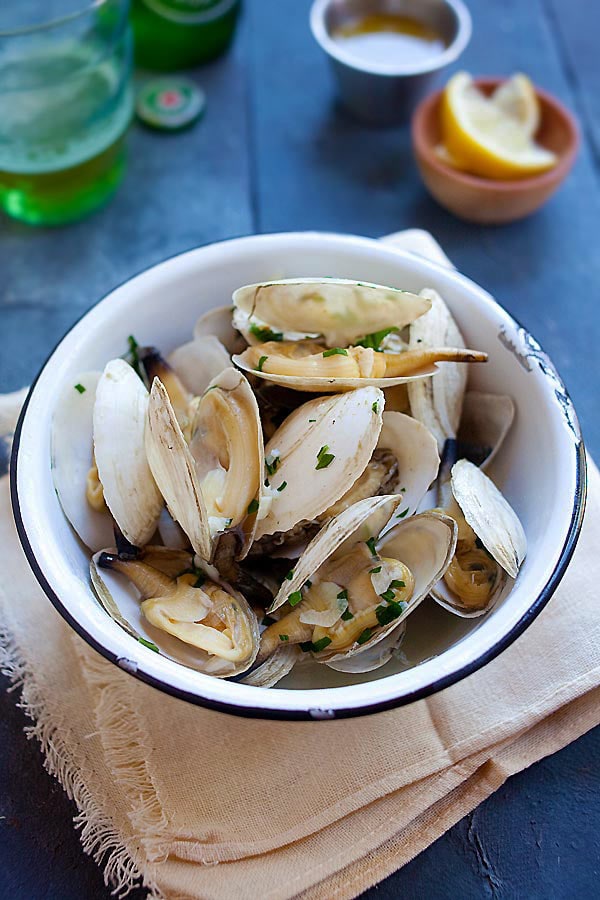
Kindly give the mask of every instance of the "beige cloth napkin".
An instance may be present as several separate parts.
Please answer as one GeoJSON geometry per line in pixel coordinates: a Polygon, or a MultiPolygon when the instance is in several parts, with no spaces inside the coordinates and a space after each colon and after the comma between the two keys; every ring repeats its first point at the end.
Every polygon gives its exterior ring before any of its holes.
{"type": "MultiPolygon", "coordinates": [[[[7,481],[0,482],[0,622],[3,631],[4,667],[22,687],[22,702],[33,720],[31,731],[41,742],[47,767],[77,804],[82,846],[103,865],[107,883],[122,893],[141,879],[155,898],[221,900],[248,897],[264,900],[352,898],[408,861],[495,790],[513,773],[568,744],[600,721],[600,618],[595,591],[600,580],[600,474],[590,463],[588,505],[581,538],[568,571],[553,600],[521,638],[484,669],[439,694],[399,710],[342,722],[288,723],[247,720],[203,710],[158,693],[103,660],[66,626],[39,589],[23,558],[10,513],[7,481]]],[[[418,251],[424,242],[411,231],[412,248],[418,251]]]]}

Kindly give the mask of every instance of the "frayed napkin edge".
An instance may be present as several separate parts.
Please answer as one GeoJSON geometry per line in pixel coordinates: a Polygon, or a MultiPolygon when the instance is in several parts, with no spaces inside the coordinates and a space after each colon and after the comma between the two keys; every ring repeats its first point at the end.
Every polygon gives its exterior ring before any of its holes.
{"type": "Polygon", "coordinates": [[[24,727],[26,738],[38,740],[43,759],[44,769],[59,782],[68,797],[78,808],[73,820],[74,826],[78,832],[83,851],[101,868],[105,884],[117,898],[123,898],[135,888],[143,887],[148,890],[148,900],[167,900],[158,885],[143,875],[125,844],[122,835],[115,829],[112,819],[97,805],[80,774],[66,742],[62,737],[60,724],[50,713],[33,671],[23,654],[11,626],[6,608],[0,603],[0,670],[11,682],[10,690],[19,692],[20,698],[17,705],[33,723],[24,727]]]}

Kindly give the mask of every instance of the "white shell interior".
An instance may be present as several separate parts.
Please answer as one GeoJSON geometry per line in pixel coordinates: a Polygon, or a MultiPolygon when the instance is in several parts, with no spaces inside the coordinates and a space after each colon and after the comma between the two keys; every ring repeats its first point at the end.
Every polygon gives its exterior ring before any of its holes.
{"type": "MultiPolygon", "coordinates": [[[[295,233],[244,238],[200,248],[162,263],[119,287],[93,309],[71,331],[54,352],[36,384],[22,426],[16,484],[21,514],[31,549],[51,589],[81,629],[128,670],[204,701],[236,707],[328,718],[340,710],[354,710],[380,703],[391,703],[449,677],[487,653],[517,625],[546,584],[558,562],[570,525],[576,492],[576,436],[558,400],[552,378],[543,373],[515,322],[481,288],[458,274],[426,260],[365,238],[313,233],[295,233]],[[511,593],[502,598],[490,614],[478,619],[459,619],[428,600],[410,617],[400,654],[384,669],[354,676],[311,664],[299,666],[275,688],[268,690],[211,678],[160,656],[136,642],[108,617],[92,594],[88,575],[89,557],[65,519],[54,491],[50,465],[50,431],[57,386],[74,378],[80,371],[103,367],[109,358],[125,353],[127,336],[133,332],[140,344],[157,344],[165,355],[191,338],[195,321],[210,305],[228,304],[233,290],[240,285],[269,279],[329,274],[386,284],[417,292],[426,286],[439,290],[457,320],[468,346],[489,352],[490,362],[470,369],[470,388],[511,394],[518,409],[511,432],[489,472],[521,518],[528,540],[528,555],[511,593]]],[[[119,597],[126,616],[133,601],[119,597]]],[[[141,629],[142,621],[132,614],[135,624],[141,629]]]]}

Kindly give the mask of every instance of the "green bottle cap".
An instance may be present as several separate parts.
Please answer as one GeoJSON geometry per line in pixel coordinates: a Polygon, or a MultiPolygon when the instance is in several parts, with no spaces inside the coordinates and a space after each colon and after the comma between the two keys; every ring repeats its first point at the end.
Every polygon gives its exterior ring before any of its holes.
{"type": "Polygon", "coordinates": [[[176,130],[186,127],[203,115],[206,105],[205,92],[189,79],[181,77],[166,77],[151,80],[142,85],[138,91],[136,99],[136,112],[141,121],[151,127],[161,130],[176,130]]]}

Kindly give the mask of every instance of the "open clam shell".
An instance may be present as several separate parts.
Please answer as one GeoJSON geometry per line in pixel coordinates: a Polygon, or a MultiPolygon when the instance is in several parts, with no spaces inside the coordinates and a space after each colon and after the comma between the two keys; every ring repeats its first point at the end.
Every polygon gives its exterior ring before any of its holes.
{"type": "MultiPolygon", "coordinates": [[[[523,528],[516,514],[502,494],[487,475],[471,462],[463,459],[458,461],[452,468],[451,477],[452,496],[467,524],[474,534],[481,550],[475,552],[485,553],[494,560],[497,569],[492,573],[494,580],[485,604],[469,602],[451,590],[444,580],[440,580],[431,591],[433,597],[440,605],[459,616],[468,618],[481,616],[491,610],[502,594],[509,578],[516,578],[527,551],[527,542],[523,528]]],[[[452,515],[452,504],[448,510],[452,515]]]]}
{"type": "Polygon", "coordinates": [[[327,347],[343,347],[351,345],[367,335],[389,329],[400,330],[430,308],[429,301],[412,293],[380,285],[333,278],[303,278],[281,280],[243,286],[233,293],[234,308],[233,323],[250,344],[263,341],[287,339],[300,340],[306,337],[320,337],[327,347]]]}
{"type": "MultiPolygon", "coordinates": [[[[445,362],[439,366],[439,372],[436,379],[412,381],[407,386],[411,414],[425,425],[436,437],[440,453],[447,438],[456,436],[460,421],[468,373],[467,367],[454,362],[445,362]]],[[[465,348],[465,343],[463,337],[446,305],[438,293],[431,289],[423,289],[419,295],[429,300],[432,306],[427,313],[412,323],[409,329],[409,348],[414,350],[424,346],[465,348]]]]}
{"type": "Polygon", "coordinates": [[[55,487],[63,512],[79,537],[90,550],[95,551],[113,543],[113,521],[106,507],[98,512],[87,502],[86,491],[88,474],[93,464],[93,443],[92,439],[93,413],[97,386],[102,373],[92,371],[81,373],[64,385],[58,396],[52,422],[51,446],[52,472],[55,487]]]}
{"type": "Polygon", "coordinates": [[[467,522],[495,560],[512,578],[516,578],[527,551],[527,542],[523,528],[515,512],[490,478],[476,466],[466,460],[460,460],[454,465],[451,475],[452,492],[467,522]]]}
{"type": "Polygon", "coordinates": [[[258,687],[269,688],[275,685],[291,671],[302,655],[300,648],[296,645],[287,645],[283,642],[268,658],[241,679],[242,683],[258,687]]]}
{"type": "Polygon", "coordinates": [[[106,366],[97,384],[93,415],[93,435],[95,459],[107,506],[124,537],[135,546],[144,546],[155,532],[163,505],[163,499],[155,482],[146,457],[145,438],[148,408],[148,393],[143,383],[131,366],[121,359],[112,359],[106,366]]]}
{"type": "Polygon", "coordinates": [[[385,637],[360,653],[339,659],[333,659],[326,663],[329,668],[342,672],[352,674],[359,674],[373,671],[386,665],[400,647],[404,639],[406,631],[406,622],[401,622],[399,626],[393,630],[385,637]]]}
{"type": "Polygon", "coordinates": [[[113,550],[94,554],[90,564],[91,581],[101,606],[117,624],[144,646],[190,668],[221,678],[234,677],[241,674],[252,666],[259,647],[259,630],[256,616],[241,594],[225,583],[207,583],[197,586],[193,583],[197,575],[179,575],[189,555],[153,547],[138,560],[119,560],[113,550]],[[210,652],[194,643],[193,630],[202,630],[201,641],[214,646],[215,652],[210,652]],[[214,627],[215,623],[226,618],[228,627],[223,634],[214,627]],[[115,569],[103,565],[103,557],[114,561],[115,569]],[[128,574],[130,566],[145,571],[128,574]],[[199,601],[195,605],[193,597],[197,590],[199,601]],[[214,638],[207,640],[207,633],[214,631],[214,638]],[[211,594],[207,592],[206,584],[211,584],[211,594]],[[203,620],[213,623],[209,626],[203,625],[203,620]],[[171,581],[174,589],[166,590],[171,581]],[[219,602],[219,616],[215,604],[219,602]]]}
{"type": "Polygon", "coordinates": [[[213,379],[231,365],[230,355],[217,337],[213,335],[203,335],[175,349],[168,357],[168,362],[187,389],[195,396],[201,396],[213,379]]]}
{"type": "Polygon", "coordinates": [[[264,449],[259,408],[254,394],[243,374],[230,366],[213,379],[198,404],[193,422],[190,449],[208,513],[211,537],[228,528],[242,528],[243,538],[240,559],[246,555],[255,535],[264,493],[264,449]]]}
{"type": "Polygon", "coordinates": [[[351,392],[316,398],[302,405],[287,418],[268,443],[265,452],[270,499],[266,514],[257,523],[256,538],[277,533],[289,532],[298,524],[305,521],[311,522],[341,498],[366,468],[376,446],[381,429],[384,400],[382,392],[376,388],[366,387],[351,392]]]}
{"type": "Polygon", "coordinates": [[[319,521],[325,521],[362,499],[383,494],[396,494],[402,496],[398,517],[403,518],[414,513],[437,475],[439,462],[436,439],[421,423],[409,416],[385,410],[383,414],[383,423],[375,451],[363,473],[343,496],[319,517],[319,521]]]}
{"type": "Polygon", "coordinates": [[[293,570],[283,582],[271,606],[267,611],[270,614],[280,608],[288,599],[290,595],[303,588],[324,561],[335,551],[341,552],[347,548],[346,541],[357,543],[378,536],[388,522],[401,501],[401,497],[394,495],[384,495],[357,502],[329,521],[312,540],[296,563],[293,570]]]}
{"type": "Polygon", "coordinates": [[[429,430],[420,422],[413,418],[398,412],[390,412],[386,410],[383,415],[383,423],[377,447],[391,449],[398,461],[398,470],[396,483],[388,491],[403,496],[397,515],[403,518],[414,514],[420,503],[437,476],[440,462],[436,440],[429,430]]]}
{"type": "Polygon", "coordinates": [[[165,547],[172,549],[184,549],[189,548],[190,544],[189,540],[181,527],[173,518],[165,506],[161,512],[157,527],[158,533],[165,547]]]}
{"type": "MultiPolygon", "coordinates": [[[[432,512],[425,512],[403,521],[386,532],[376,543],[377,552],[382,556],[398,560],[408,567],[414,578],[413,592],[400,616],[376,631],[371,638],[362,644],[356,644],[341,653],[319,653],[314,655],[318,661],[328,663],[360,657],[364,652],[374,656],[376,645],[385,640],[398,629],[429,593],[451,562],[456,546],[456,524],[450,517],[432,512]]],[[[389,660],[393,651],[393,646],[388,655],[389,660]]],[[[388,646],[382,651],[384,656],[388,646]]]]}
{"type": "Polygon", "coordinates": [[[197,405],[191,428],[191,442],[188,446],[165,388],[158,378],[154,380],[150,396],[147,453],[150,466],[172,516],[182,527],[196,552],[205,560],[211,560],[214,540],[219,533],[231,528],[241,528],[243,533],[241,556],[245,554],[253,539],[262,495],[263,467],[263,447],[259,413],[255,398],[244,376],[230,366],[213,380],[197,405]]]}
{"type": "Polygon", "coordinates": [[[194,328],[194,338],[203,338],[207,336],[215,336],[225,348],[229,354],[241,353],[246,345],[245,339],[234,326],[232,320],[233,307],[229,305],[214,308],[203,314],[197,321],[194,328]]]}
{"type": "Polygon", "coordinates": [[[151,388],[148,412],[148,427],[146,433],[146,452],[150,468],[171,515],[180,525],[188,537],[195,552],[208,561],[211,556],[212,546],[207,513],[192,455],[179,425],[175,411],[171,403],[166,389],[159,379],[155,378],[151,388]]]}
{"type": "MultiPolygon", "coordinates": [[[[268,355],[260,358],[257,367],[252,352],[247,350],[243,354],[234,355],[231,360],[241,369],[255,376],[290,389],[320,394],[347,391],[363,387],[370,387],[387,388],[422,379],[428,379],[439,371],[436,363],[427,363],[415,368],[410,374],[404,375],[381,377],[330,375],[332,376],[303,374],[298,375],[284,374],[268,371],[268,362],[260,366],[260,359],[268,359],[268,355]]],[[[365,354],[373,354],[375,351],[366,348],[365,354]]],[[[267,344],[264,349],[268,350],[267,344]]]]}
{"type": "MultiPolygon", "coordinates": [[[[396,645],[392,639],[382,647],[380,656],[372,649],[394,632],[419,604],[443,574],[452,559],[456,545],[456,524],[452,518],[436,512],[426,512],[402,521],[386,532],[385,527],[400,503],[398,496],[383,496],[360,501],[342,512],[328,523],[311,542],[280,589],[269,612],[278,609],[287,602],[297,611],[300,623],[317,620],[315,614],[308,615],[303,610],[302,601],[314,587],[334,581],[333,592],[343,583],[343,589],[336,596],[348,600],[343,567],[350,565],[355,585],[357,577],[369,579],[369,590],[374,589],[374,605],[378,604],[376,622],[362,631],[350,646],[328,650],[329,639],[321,649],[312,644],[312,654],[319,663],[335,663],[368,653],[363,662],[369,669],[388,661],[396,645]],[[402,569],[412,581],[412,586],[404,581],[393,581],[395,569],[402,569]],[[403,599],[400,603],[394,599],[396,590],[403,591],[403,599]],[[364,564],[361,558],[361,547],[366,554],[364,564]]],[[[363,615],[354,607],[348,621],[357,617],[358,630],[362,630],[363,615]]],[[[355,622],[342,622],[338,611],[336,623],[344,629],[356,629],[355,622]]],[[[285,630],[290,620],[288,614],[272,628],[285,630]]],[[[269,645],[265,639],[261,652],[269,645]]],[[[328,626],[324,618],[321,624],[328,626]]]]}
{"type": "Polygon", "coordinates": [[[469,391],[465,394],[458,438],[459,449],[465,457],[469,452],[477,455],[477,459],[471,458],[472,462],[478,463],[481,469],[485,471],[496,456],[509,431],[515,416],[515,405],[511,396],[474,391],[469,391]]]}

